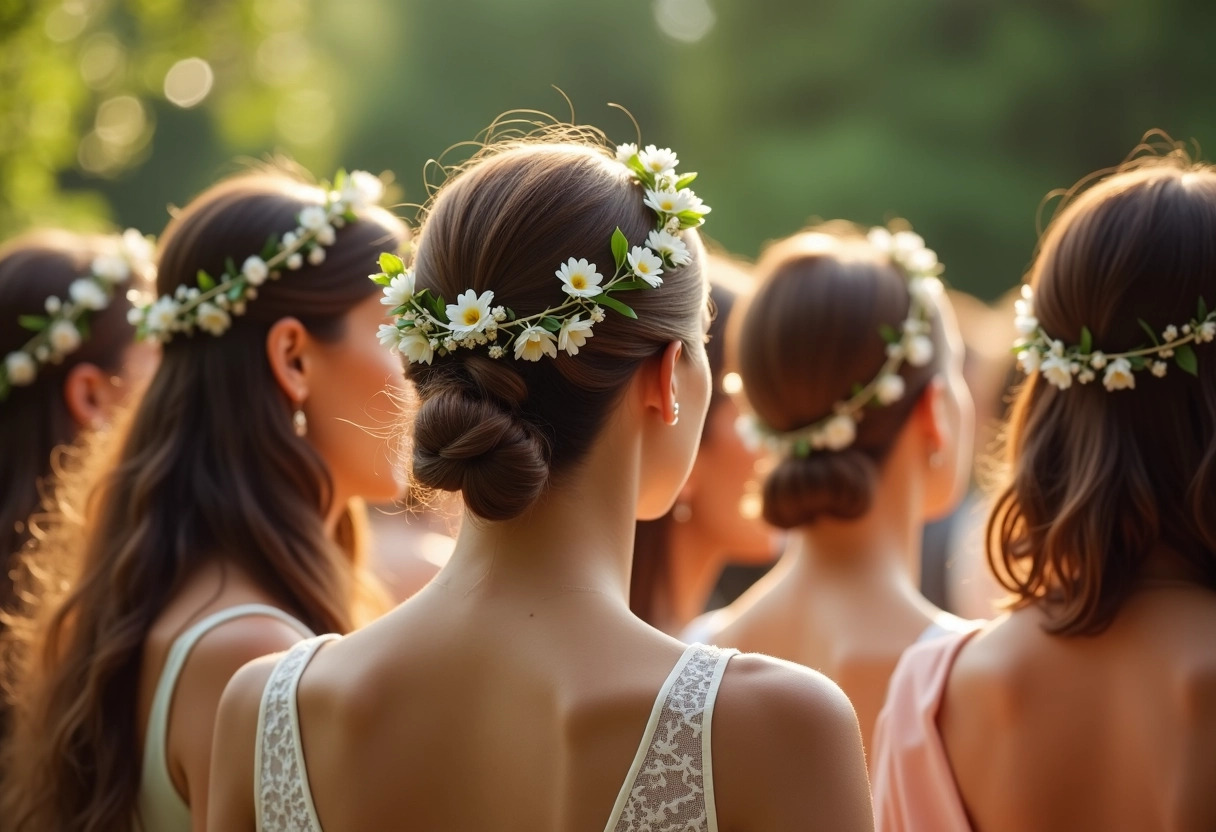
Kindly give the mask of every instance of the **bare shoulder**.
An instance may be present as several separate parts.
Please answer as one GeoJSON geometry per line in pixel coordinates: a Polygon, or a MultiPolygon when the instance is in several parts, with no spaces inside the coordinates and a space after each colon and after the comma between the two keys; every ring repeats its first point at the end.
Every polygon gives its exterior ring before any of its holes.
{"type": "Polygon", "coordinates": [[[722,827],[740,829],[871,830],[872,814],[860,731],[854,709],[840,688],[824,675],[800,666],[766,656],[743,654],[730,662],[718,693],[712,724],[713,736],[714,785],[722,827]]]}
{"type": "Polygon", "coordinates": [[[260,657],[285,651],[305,637],[300,631],[281,620],[266,615],[249,615],[236,618],[214,627],[201,638],[192,650],[184,673],[196,678],[202,675],[222,679],[220,688],[245,664],[260,657]]]}

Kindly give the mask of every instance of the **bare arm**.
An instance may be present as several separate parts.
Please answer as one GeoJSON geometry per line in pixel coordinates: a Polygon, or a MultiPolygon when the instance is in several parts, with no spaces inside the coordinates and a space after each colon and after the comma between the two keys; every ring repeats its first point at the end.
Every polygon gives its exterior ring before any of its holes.
{"type": "MultiPolygon", "coordinates": [[[[216,719],[210,773],[210,785],[205,816],[205,829],[215,832],[253,832],[256,828],[254,798],[254,768],[258,715],[262,694],[278,656],[269,656],[244,666],[232,679],[223,693],[216,719]]],[[[194,829],[200,830],[196,819],[194,829]]]]}

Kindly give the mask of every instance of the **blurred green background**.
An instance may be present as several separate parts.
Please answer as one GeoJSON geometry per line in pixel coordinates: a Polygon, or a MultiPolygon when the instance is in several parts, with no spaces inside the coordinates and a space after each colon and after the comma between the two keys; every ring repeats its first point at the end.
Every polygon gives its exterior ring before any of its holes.
{"type": "Polygon", "coordinates": [[[703,173],[696,190],[714,209],[707,231],[729,249],[751,258],[768,240],[790,233],[814,218],[842,217],[869,224],[906,216],[940,253],[952,284],[990,299],[1018,280],[1031,258],[1044,196],[1097,168],[1119,163],[1149,128],[1163,128],[1176,139],[1216,142],[1216,110],[1209,87],[1216,78],[1216,3],[1206,0],[619,0],[612,4],[551,0],[0,0],[0,238],[37,224],[163,228],[169,210],[244,161],[282,152],[325,177],[339,166],[396,172],[401,202],[422,202],[425,161],[474,136],[503,111],[528,107],[567,117],[557,86],[573,101],[578,119],[602,127],[618,142],[634,139],[633,125],[607,102],[625,105],[642,125],[644,141],[677,148],[684,168],[703,173]]]}

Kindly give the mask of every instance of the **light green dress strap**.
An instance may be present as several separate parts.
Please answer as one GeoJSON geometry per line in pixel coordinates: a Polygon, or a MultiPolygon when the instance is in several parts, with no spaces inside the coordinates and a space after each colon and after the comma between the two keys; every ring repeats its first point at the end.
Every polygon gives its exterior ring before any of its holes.
{"type": "Polygon", "coordinates": [[[139,813],[142,832],[191,832],[190,809],[178,792],[169,774],[166,747],[169,716],[178,679],[191,651],[201,638],[214,628],[234,619],[249,616],[263,616],[276,619],[299,631],[302,639],[314,635],[301,622],[280,609],[265,604],[243,604],[224,609],[197,622],[178,637],[171,646],[155,690],[146,728],[139,798],[139,813]]]}

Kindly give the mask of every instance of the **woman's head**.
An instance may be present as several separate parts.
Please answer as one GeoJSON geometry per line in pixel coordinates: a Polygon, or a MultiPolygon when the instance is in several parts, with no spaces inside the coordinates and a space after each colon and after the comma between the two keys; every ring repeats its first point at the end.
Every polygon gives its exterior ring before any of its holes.
{"type": "MultiPolygon", "coordinates": [[[[666,409],[678,401],[684,421],[650,438],[648,461],[638,497],[638,515],[651,518],[667,511],[691,465],[709,393],[703,339],[707,315],[701,251],[695,232],[683,232],[693,258],[686,266],[664,269],[662,286],[619,296],[636,311],[636,321],[610,310],[575,356],[565,352],[533,362],[510,356],[492,360],[485,349],[459,349],[408,369],[421,401],[414,425],[413,475],[421,486],[462,492],[466,506],[481,519],[506,520],[523,514],[556,481],[583,461],[641,368],[655,378],[666,376],[666,409]]],[[[493,291],[495,301],[522,317],[536,314],[564,300],[555,269],[572,258],[588,260],[604,276],[616,272],[611,237],[618,226],[632,246],[643,246],[656,221],[630,171],[603,146],[568,140],[493,145],[440,190],[425,222],[414,263],[417,285],[451,301],[466,291],[493,291]]]]}
{"type": "MultiPolygon", "coordinates": [[[[1048,602],[1054,631],[1089,634],[1105,629],[1152,563],[1216,588],[1216,344],[1199,342],[1182,351],[1196,358],[1195,375],[1166,363],[1164,378],[1150,371],[1158,357],[1150,355],[1142,370],[1131,370],[1135,386],[1122,389],[1105,377],[1115,360],[1099,360],[1071,374],[1077,381],[1063,388],[1048,381],[1046,365],[1027,380],[1015,402],[1006,442],[1012,481],[1000,499],[990,525],[989,554],[999,579],[1025,603],[1048,602]],[[1088,384],[1079,380],[1092,369],[1098,371],[1088,384]]],[[[1193,165],[1179,153],[1165,158],[1142,159],[1098,180],[1064,207],[1044,236],[1029,281],[1035,292],[1033,313],[1047,338],[1110,355],[1151,345],[1144,328],[1156,334],[1193,320],[1201,297],[1209,310],[1216,307],[1216,172],[1208,165],[1193,165]]]]}
{"type": "MultiPolygon", "coordinates": [[[[151,274],[136,261],[134,273],[123,254],[123,242],[119,237],[85,236],[57,230],[43,230],[22,235],[0,248],[0,358],[30,377],[21,385],[6,365],[0,408],[0,466],[7,483],[0,505],[0,553],[5,559],[17,551],[28,537],[26,521],[39,504],[38,481],[50,473],[53,448],[71,443],[80,429],[103,427],[128,390],[139,387],[155,362],[156,348],[134,344],[134,328],[126,321],[130,305],[126,291],[146,289],[151,274]],[[52,332],[49,326],[52,313],[73,305],[73,285],[90,308],[74,323],[66,319],[52,332]],[[115,262],[128,276],[109,275],[117,285],[93,276],[95,261],[115,262]],[[61,327],[67,327],[68,343],[76,346],[52,359],[51,337],[61,327]],[[42,319],[40,333],[19,324],[22,318],[42,319]]],[[[7,601],[7,591],[0,591],[0,600],[7,601]]],[[[139,260],[139,252],[131,252],[132,259],[139,260]]]]}
{"type": "MultiPolygon", "coordinates": [[[[903,333],[912,302],[909,276],[892,255],[873,244],[864,232],[849,224],[836,223],[780,241],[766,252],[758,267],[760,285],[737,324],[734,341],[744,391],[758,421],[776,434],[794,432],[832,417],[834,410],[878,378],[889,358],[888,340],[903,333]]],[[[787,529],[829,518],[851,520],[869,513],[884,465],[903,436],[913,444],[926,519],[942,515],[956,504],[969,471],[973,408],[962,377],[962,345],[947,301],[939,294],[926,302],[925,332],[916,350],[932,354],[927,364],[904,359],[890,384],[903,393],[888,404],[870,403],[855,423],[855,437],[842,448],[799,446],[777,459],[764,484],[764,516],[773,525],[787,529]]]]}

